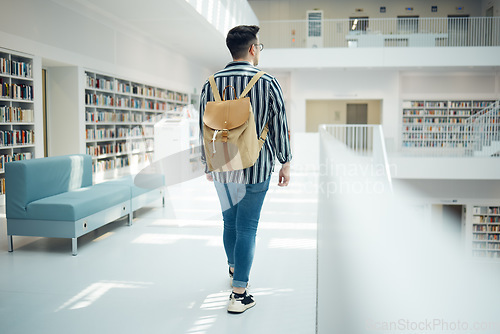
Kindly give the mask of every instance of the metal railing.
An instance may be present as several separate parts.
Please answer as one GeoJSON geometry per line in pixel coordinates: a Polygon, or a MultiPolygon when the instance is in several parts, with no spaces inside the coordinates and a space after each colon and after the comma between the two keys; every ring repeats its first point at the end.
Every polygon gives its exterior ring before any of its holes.
{"type": "Polygon", "coordinates": [[[470,146],[471,150],[467,153],[473,156],[493,156],[498,157],[500,152],[500,101],[496,102],[475,115],[471,116],[467,121],[468,126],[467,128],[470,133],[469,138],[471,139],[470,146]]]}
{"type": "Polygon", "coordinates": [[[361,47],[479,47],[500,46],[500,17],[450,17],[448,18],[399,18],[377,19],[327,19],[320,21],[321,27],[310,33],[317,36],[308,36],[307,20],[260,21],[260,40],[265,44],[266,48],[334,48],[361,47]]]}
{"type": "MultiPolygon", "coordinates": [[[[382,127],[381,125],[335,125],[327,124],[319,126],[319,130],[321,141],[321,151],[327,152],[332,158],[324,163],[328,164],[335,165],[337,169],[336,177],[345,178],[354,178],[357,182],[361,179],[369,179],[378,183],[391,192],[392,192],[392,181],[382,127]]],[[[330,171],[329,166],[324,169],[330,171]]]]}

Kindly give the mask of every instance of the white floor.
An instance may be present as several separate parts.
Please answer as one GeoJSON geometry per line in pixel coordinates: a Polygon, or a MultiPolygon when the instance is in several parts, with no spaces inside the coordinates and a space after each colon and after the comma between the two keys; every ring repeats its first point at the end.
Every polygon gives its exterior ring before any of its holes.
{"type": "Polygon", "coordinates": [[[55,333],[197,333],[315,333],[316,323],[316,233],[317,195],[311,186],[316,181],[314,173],[293,173],[290,187],[282,189],[278,187],[275,174],[264,205],[259,228],[255,260],[251,274],[250,291],[256,298],[257,305],[241,315],[230,315],[225,311],[230,290],[225,255],[222,244],[222,227],[220,209],[213,186],[202,178],[169,188],[166,206],[162,207],[160,201],[138,211],[132,227],[127,226],[124,219],[110,224],[79,239],[79,256],[71,257],[71,241],[66,239],[14,237],[14,253],[7,252],[5,215],[0,221],[0,334],[55,333]]]}

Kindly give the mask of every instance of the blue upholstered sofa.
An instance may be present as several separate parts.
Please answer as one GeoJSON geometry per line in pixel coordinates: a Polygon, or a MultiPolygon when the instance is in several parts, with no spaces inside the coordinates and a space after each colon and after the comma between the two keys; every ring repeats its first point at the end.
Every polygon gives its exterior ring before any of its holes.
{"type": "Polygon", "coordinates": [[[6,206],[7,232],[9,244],[9,251],[13,251],[13,235],[66,238],[72,238],[72,254],[77,255],[77,238],[121,217],[128,216],[128,224],[132,225],[132,212],[156,199],[163,198],[164,206],[164,179],[162,175],[142,175],[139,184],[132,176],[93,185],[92,176],[92,158],[88,155],[69,155],[12,162],[6,164],[6,206]]]}

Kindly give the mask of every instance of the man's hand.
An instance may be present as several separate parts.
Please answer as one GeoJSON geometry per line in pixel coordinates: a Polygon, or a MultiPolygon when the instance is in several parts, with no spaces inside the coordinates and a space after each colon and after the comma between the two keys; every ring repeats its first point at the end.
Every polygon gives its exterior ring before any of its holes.
{"type": "Polygon", "coordinates": [[[213,182],[213,177],[211,173],[206,173],[205,176],[206,174],[206,179],[211,182],[213,182]]]}
{"type": "Polygon", "coordinates": [[[282,167],[279,172],[279,181],[278,186],[283,187],[288,185],[290,180],[290,163],[288,162],[284,164],[283,163],[282,167]]]}

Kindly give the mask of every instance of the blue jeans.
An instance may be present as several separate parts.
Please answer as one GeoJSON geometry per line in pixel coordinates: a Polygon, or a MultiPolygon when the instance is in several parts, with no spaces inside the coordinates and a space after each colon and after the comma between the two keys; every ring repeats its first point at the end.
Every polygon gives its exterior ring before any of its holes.
{"type": "Polygon", "coordinates": [[[214,181],[215,186],[220,201],[224,223],[223,242],[229,266],[234,268],[233,281],[233,287],[246,287],[249,279],[250,270],[253,262],[255,247],[256,234],[261,210],[265,196],[269,187],[270,177],[262,183],[252,184],[240,184],[232,183],[224,184],[214,181]]]}

